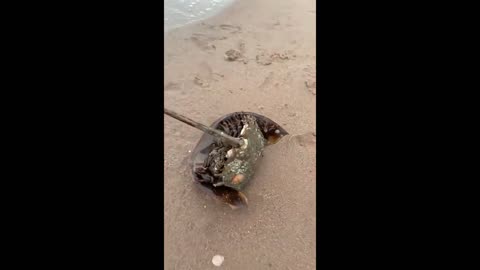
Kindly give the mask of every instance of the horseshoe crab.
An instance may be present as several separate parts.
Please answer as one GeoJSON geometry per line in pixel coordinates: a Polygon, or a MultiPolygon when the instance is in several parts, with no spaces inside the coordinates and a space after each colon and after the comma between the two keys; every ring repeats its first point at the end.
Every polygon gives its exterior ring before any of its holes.
{"type": "Polygon", "coordinates": [[[165,113],[205,132],[192,152],[190,164],[194,181],[200,185],[204,190],[208,191],[221,201],[228,204],[233,210],[248,205],[248,198],[241,192],[248,182],[253,176],[256,163],[262,154],[264,147],[274,144],[284,136],[288,134],[282,127],[267,117],[251,112],[235,112],[222,116],[209,127],[197,123],[192,120],[165,109],[165,113]]]}

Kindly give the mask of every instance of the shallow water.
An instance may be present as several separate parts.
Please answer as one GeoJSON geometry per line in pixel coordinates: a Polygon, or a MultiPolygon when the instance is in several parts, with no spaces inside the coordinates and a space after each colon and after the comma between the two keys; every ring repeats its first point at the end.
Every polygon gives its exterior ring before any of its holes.
{"type": "Polygon", "coordinates": [[[194,22],[205,19],[212,16],[216,14],[236,0],[165,0],[164,5],[165,5],[164,14],[164,31],[167,32],[172,29],[194,22]]]}

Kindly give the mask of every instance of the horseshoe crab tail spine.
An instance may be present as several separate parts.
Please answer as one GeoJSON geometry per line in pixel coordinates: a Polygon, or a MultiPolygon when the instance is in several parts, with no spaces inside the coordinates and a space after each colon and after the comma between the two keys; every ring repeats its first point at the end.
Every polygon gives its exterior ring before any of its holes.
{"type": "Polygon", "coordinates": [[[198,129],[221,140],[225,143],[230,145],[234,147],[239,147],[243,145],[243,141],[242,139],[233,137],[226,134],[220,131],[204,125],[186,117],[165,108],[164,109],[164,114],[170,115],[169,116],[189,125],[198,129]]]}

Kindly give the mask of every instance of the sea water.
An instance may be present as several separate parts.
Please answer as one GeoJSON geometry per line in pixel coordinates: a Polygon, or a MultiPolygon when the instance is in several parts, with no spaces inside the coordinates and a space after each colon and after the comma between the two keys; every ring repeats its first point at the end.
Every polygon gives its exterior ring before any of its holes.
{"type": "Polygon", "coordinates": [[[174,28],[180,27],[184,25],[202,20],[212,16],[216,14],[236,0],[164,0],[164,31],[165,33],[174,28]]]}

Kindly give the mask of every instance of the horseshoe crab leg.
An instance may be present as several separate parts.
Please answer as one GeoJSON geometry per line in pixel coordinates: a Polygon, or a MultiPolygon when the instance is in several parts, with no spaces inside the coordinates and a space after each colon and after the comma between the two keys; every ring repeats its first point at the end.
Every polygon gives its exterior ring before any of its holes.
{"type": "Polygon", "coordinates": [[[239,147],[243,145],[244,143],[242,139],[233,137],[226,134],[220,131],[204,125],[186,117],[165,108],[164,109],[164,114],[166,114],[180,121],[198,129],[208,134],[216,137],[225,143],[234,147],[239,147]]]}

